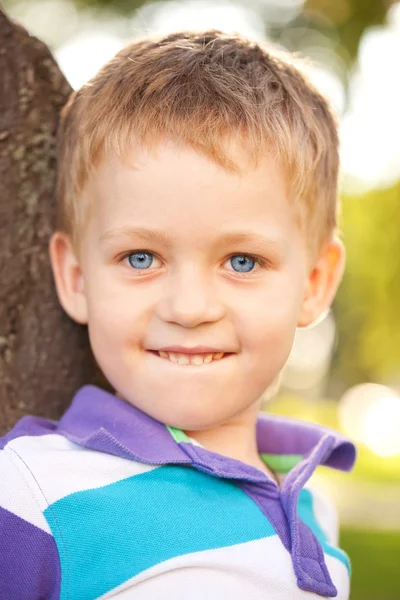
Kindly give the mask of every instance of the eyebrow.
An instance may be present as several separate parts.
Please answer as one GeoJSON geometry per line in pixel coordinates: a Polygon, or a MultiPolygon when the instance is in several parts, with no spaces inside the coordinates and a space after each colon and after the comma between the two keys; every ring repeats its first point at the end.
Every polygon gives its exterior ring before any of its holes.
{"type": "MultiPolygon", "coordinates": [[[[173,238],[162,230],[155,228],[149,229],[142,227],[128,227],[128,226],[107,231],[99,237],[99,242],[111,241],[123,237],[131,238],[138,237],[154,242],[158,242],[171,247],[173,243],[173,238]]],[[[230,244],[251,242],[270,246],[277,249],[280,245],[278,239],[266,236],[253,232],[231,232],[223,235],[219,238],[219,243],[232,243],[230,244]]]]}

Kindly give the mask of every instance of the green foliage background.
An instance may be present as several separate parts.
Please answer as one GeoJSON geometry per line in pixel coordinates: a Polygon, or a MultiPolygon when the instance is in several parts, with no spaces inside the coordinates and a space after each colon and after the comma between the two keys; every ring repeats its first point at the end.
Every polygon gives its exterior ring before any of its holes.
{"type": "Polygon", "coordinates": [[[342,227],[347,253],[347,269],[335,303],[337,317],[338,335],[337,361],[332,371],[332,377],[342,378],[348,386],[365,381],[398,383],[400,367],[400,319],[399,315],[400,295],[400,183],[388,189],[372,191],[360,196],[343,198],[342,227]]]}

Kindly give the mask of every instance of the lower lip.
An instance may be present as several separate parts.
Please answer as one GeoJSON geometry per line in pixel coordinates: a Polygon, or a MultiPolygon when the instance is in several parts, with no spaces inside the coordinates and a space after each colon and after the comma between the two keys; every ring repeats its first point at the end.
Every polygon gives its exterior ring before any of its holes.
{"type": "Polygon", "coordinates": [[[168,363],[174,366],[179,367],[183,367],[190,370],[198,369],[201,367],[208,367],[214,364],[220,363],[224,362],[225,363],[228,358],[235,353],[227,353],[220,359],[212,360],[208,363],[204,363],[200,365],[182,364],[176,363],[167,358],[162,357],[155,351],[148,351],[148,352],[161,360],[165,363],[168,363]]]}

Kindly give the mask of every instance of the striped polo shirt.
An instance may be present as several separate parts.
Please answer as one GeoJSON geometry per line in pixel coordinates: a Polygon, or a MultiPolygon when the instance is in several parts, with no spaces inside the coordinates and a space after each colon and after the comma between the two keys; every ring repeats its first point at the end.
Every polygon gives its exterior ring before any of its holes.
{"type": "Polygon", "coordinates": [[[349,597],[350,562],[338,545],[335,512],[323,496],[304,486],[319,464],[350,471],[356,458],[354,445],[335,432],[313,424],[260,413],[256,429],[259,454],[268,466],[281,474],[279,486],[258,468],[207,450],[180,431],[157,421],[118,397],[95,386],[86,385],[77,392],[69,408],[58,422],[32,416],[24,416],[7,435],[0,439],[0,600],[89,600],[93,599],[240,600],[308,600],[334,597],[345,600],[349,597]]]}

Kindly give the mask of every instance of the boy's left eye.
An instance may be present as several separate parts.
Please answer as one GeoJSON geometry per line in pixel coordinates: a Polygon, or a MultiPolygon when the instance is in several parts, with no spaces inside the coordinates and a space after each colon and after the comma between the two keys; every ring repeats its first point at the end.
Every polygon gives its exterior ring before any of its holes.
{"type": "Polygon", "coordinates": [[[250,256],[244,255],[234,255],[227,260],[230,260],[232,265],[235,264],[238,268],[238,272],[246,273],[250,272],[256,263],[257,262],[255,258],[250,256]],[[249,270],[245,270],[249,267],[249,270]]]}
{"type": "Polygon", "coordinates": [[[132,267],[137,268],[142,270],[150,267],[153,262],[152,253],[148,252],[135,252],[137,253],[132,253],[125,256],[129,259],[129,263],[132,267]],[[133,260],[131,261],[132,256],[133,260]]]}
{"type": "MultiPolygon", "coordinates": [[[[256,264],[263,266],[264,261],[251,255],[243,254],[236,254],[227,259],[233,267],[233,271],[244,274],[252,273],[256,264]]],[[[127,257],[131,267],[140,270],[146,270],[153,266],[154,258],[158,260],[152,252],[146,251],[140,251],[136,252],[131,252],[124,255],[121,259],[122,262],[127,257]]]]}

